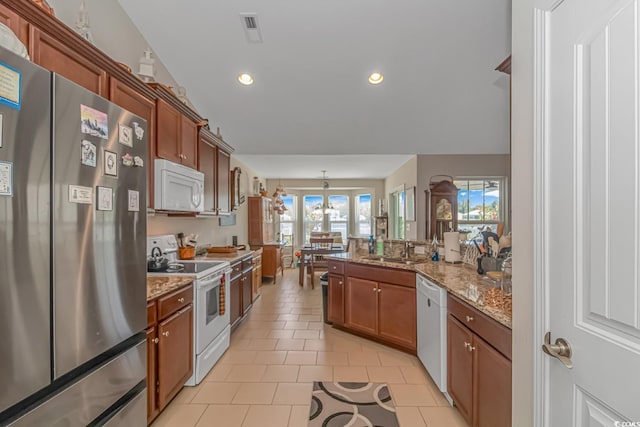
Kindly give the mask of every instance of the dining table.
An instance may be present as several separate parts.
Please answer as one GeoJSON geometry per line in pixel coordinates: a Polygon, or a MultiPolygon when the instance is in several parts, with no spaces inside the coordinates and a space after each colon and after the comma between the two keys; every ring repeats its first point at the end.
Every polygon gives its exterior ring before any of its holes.
{"type": "Polygon", "coordinates": [[[343,244],[335,243],[331,245],[331,248],[315,248],[309,245],[305,245],[300,248],[299,278],[299,285],[302,286],[304,285],[304,272],[306,267],[309,263],[312,256],[321,255],[327,255],[345,252],[345,248],[343,244]]]}

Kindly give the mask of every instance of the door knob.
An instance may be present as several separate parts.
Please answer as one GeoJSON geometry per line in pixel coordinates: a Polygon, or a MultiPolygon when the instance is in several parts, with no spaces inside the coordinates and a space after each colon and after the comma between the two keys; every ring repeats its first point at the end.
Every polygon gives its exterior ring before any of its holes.
{"type": "Polygon", "coordinates": [[[554,345],[550,343],[551,333],[547,332],[544,338],[544,343],[542,346],[542,350],[547,354],[558,359],[561,362],[568,368],[570,369],[574,366],[571,360],[572,352],[569,342],[562,338],[557,338],[554,345]]]}

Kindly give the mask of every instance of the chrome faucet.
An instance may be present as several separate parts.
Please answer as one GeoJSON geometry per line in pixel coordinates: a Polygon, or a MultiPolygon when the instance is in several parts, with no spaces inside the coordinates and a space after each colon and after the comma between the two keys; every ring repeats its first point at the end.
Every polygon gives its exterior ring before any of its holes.
{"type": "Polygon", "coordinates": [[[413,242],[405,240],[404,243],[403,252],[402,250],[401,257],[404,258],[410,258],[411,256],[411,251],[414,247],[414,246],[413,242]]]}

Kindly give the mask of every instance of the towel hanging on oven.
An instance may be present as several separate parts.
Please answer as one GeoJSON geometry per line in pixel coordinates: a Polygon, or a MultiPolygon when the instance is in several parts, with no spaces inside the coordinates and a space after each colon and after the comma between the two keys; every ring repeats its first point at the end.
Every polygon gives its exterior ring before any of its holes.
{"type": "Polygon", "coordinates": [[[219,315],[221,316],[225,314],[226,310],[226,306],[225,301],[226,297],[225,292],[225,277],[223,274],[221,281],[221,283],[219,287],[219,315]]]}

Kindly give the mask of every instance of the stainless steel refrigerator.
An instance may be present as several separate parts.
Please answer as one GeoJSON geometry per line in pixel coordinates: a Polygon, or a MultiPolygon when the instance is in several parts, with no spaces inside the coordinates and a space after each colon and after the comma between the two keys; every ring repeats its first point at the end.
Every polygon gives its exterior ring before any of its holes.
{"type": "Polygon", "coordinates": [[[0,425],[146,425],[146,201],[146,181],[147,125],[145,121],[73,83],[0,48],[0,246],[0,338],[0,425]]]}

